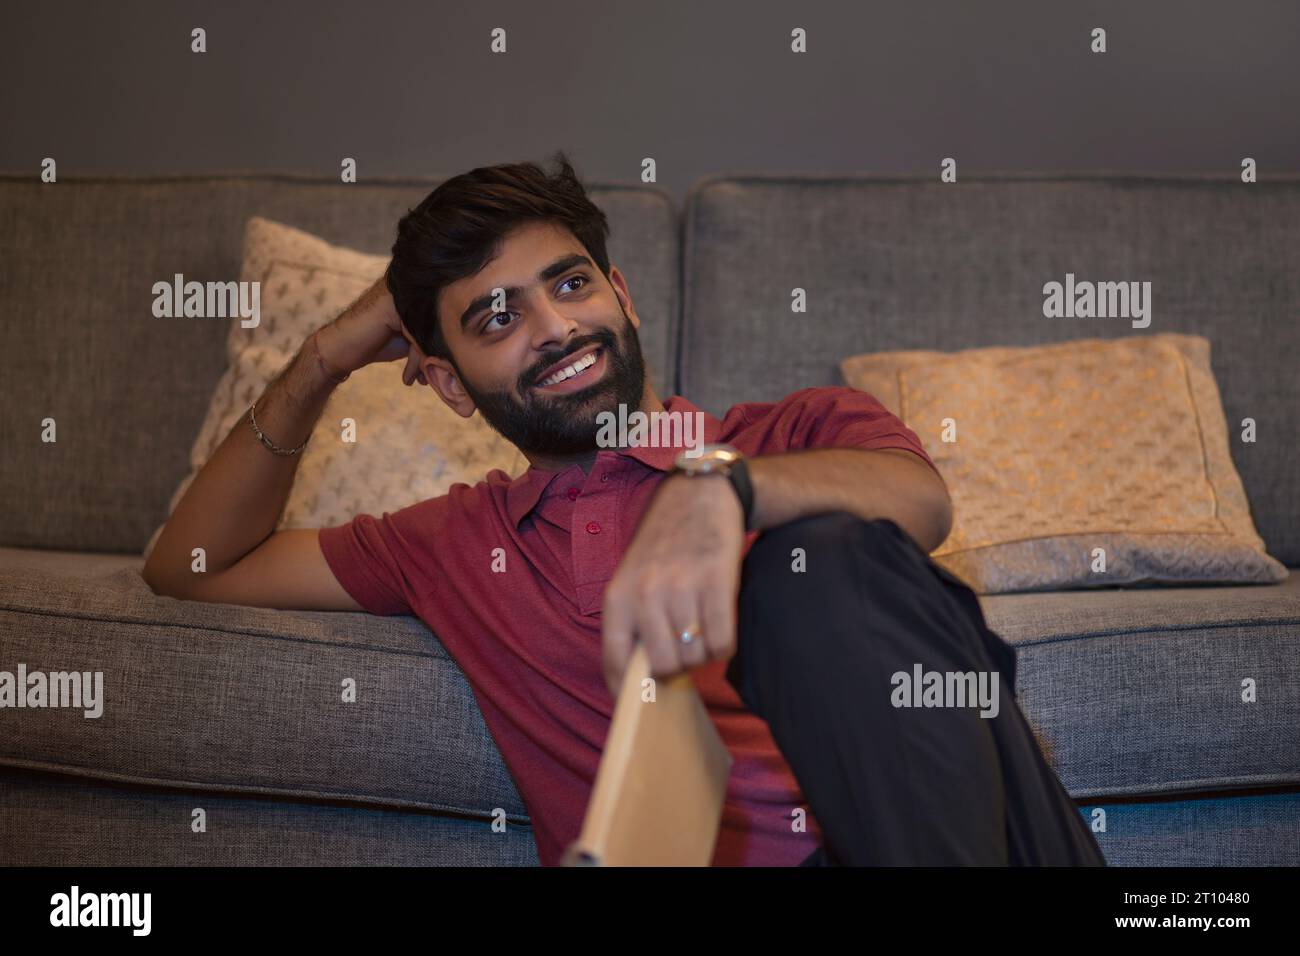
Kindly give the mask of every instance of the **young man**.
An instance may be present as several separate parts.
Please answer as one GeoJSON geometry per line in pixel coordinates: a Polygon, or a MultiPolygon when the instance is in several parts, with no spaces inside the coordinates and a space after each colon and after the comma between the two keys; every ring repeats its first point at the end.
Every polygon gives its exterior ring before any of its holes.
{"type": "Polygon", "coordinates": [[[646,377],[637,331],[640,321],[626,279],[606,255],[607,224],[561,153],[556,174],[530,163],[475,169],[441,185],[401,220],[387,275],[333,322],[316,332],[199,473],[158,540],[143,574],[155,591],[183,598],[275,607],[418,615],[464,671],[531,816],[540,862],[554,865],[580,828],[623,672],[635,641],[644,643],[656,677],[688,671],[734,760],[714,861],[715,865],[872,864],[1101,864],[1100,850],[1038,747],[1014,700],[1014,652],[986,627],[973,592],[926,557],[948,534],[952,512],[946,486],[913,432],[865,393],[842,387],[802,389],[778,402],[736,404],[719,421],[677,395],[663,403],[646,377]],[[531,467],[514,481],[500,471],[400,511],[318,530],[273,530],[292,483],[297,456],[337,381],[355,369],[404,357],[403,384],[422,384],[463,417],[477,412],[525,455],[531,467]],[[981,675],[1002,693],[996,707],[900,708],[893,675],[921,671],[981,675]],[[601,412],[627,421],[630,413],[678,413],[704,425],[701,437],[679,428],[671,445],[605,443],[601,412]],[[200,539],[207,546],[208,573],[189,573],[190,549],[200,539]]]}

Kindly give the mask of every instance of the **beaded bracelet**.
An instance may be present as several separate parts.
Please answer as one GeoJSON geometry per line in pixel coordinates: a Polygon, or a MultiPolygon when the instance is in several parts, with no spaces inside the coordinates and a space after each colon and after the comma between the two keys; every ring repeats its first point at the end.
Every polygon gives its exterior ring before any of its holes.
{"type": "Polygon", "coordinates": [[[255,419],[255,412],[256,400],[249,408],[248,416],[250,424],[260,443],[275,454],[283,456],[291,456],[300,453],[306,446],[310,439],[310,435],[295,449],[285,449],[276,445],[262,432],[255,419]]]}

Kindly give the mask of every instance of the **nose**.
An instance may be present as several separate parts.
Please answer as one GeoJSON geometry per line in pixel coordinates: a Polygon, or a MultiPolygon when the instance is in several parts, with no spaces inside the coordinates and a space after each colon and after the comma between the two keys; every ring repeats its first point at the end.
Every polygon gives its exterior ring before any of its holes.
{"type": "Polygon", "coordinates": [[[542,301],[533,308],[530,317],[531,348],[540,353],[568,348],[568,343],[580,333],[580,327],[576,321],[559,310],[549,301],[542,301]]]}

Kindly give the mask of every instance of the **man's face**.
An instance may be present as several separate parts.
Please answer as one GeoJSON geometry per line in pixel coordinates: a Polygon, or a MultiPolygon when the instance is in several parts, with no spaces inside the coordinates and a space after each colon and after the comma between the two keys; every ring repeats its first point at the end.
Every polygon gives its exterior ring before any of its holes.
{"type": "MultiPolygon", "coordinates": [[[[476,407],[490,426],[525,453],[546,456],[576,455],[596,450],[597,414],[625,405],[630,412],[640,407],[645,381],[645,369],[637,332],[638,321],[616,269],[610,271],[619,288],[606,279],[571,232],[548,223],[533,223],[519,228],[505,237],[499,255],[475,275],[455,282],[441,292],[439,320],[463,388],[458,409],[476,407]],[[497,289],[506,289],[503,306],[493,301],[497,289]]],[[[448,376],[435,376],[445,397],[456,398],[457,391],[448,376]]]]}

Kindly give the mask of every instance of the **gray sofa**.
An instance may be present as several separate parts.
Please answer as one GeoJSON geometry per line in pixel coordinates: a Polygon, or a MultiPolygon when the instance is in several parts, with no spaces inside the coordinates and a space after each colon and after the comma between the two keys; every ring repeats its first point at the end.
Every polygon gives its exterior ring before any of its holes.
{"type": "MultiPolygon", "coordinates": [[[[0,307],[3,311],[0,357],[0,669],[103,671],[107,704],[97,720],[66,709],[0,709],[0,864],[536,864],[528,817],[462,676],[434,636],[415,618],[281,611],[155,597],[140,577],[140,553],[186,468],[188,451],[224,362],[225,320],[154,319],[150,286],[176,272],[200,281],[237,278],[243,221],[257,213],[372,253],[387,252],[397,218],[437,182],[404,180],[355,185],[292,176],[236,175],[193,178],[0,180],[0,307]],[[343,675],[370,689],[343,720],[333,702],[343,675]],[[57,443],[40,442],[43,418],[57,420],[57,443]],[[497,807],[509,822],[503,833],[489,826],[497,807]],[[206,830],[194,832],[194,809],[204,810],[206,830]]],[[[680,392],[717,415],[738,400],[774,400],[802,386],[840,383],[836,363],[851,353],[902,348],[960,348],[1132,334],[1127,321],[1044,319],[1041,284],[1066,274],[1154,282],[1152,330],[1206,334],[1230,423],[1255,418],[1260,441],[1231,447],[1269,552],[1289,567],[1300,565],[1300,385],[1294,364],[1300,336],[1300,181],[1026,176],[967,178],[955,186],[919,178],[725,175],[696,184],[682,210],[653,186],[605,184],[591,189],[612,222],[611,256],[630,279],[651,372],[662,395],[680,392]],[[787,305],[791,287],[809,289],[811,312],[793,318],[787,305]]],[[[989,624],[1019,648],[1018,699],[1081,813],[1106,820],[1098,839],[1112,864],[1300,864],[1300,575],[1276,585],[1124,588],[982,597],[989,624]],[[1238,686],[1248,676],[1259,685],[1258,703],[1241,704],[1238,686]]]]}

